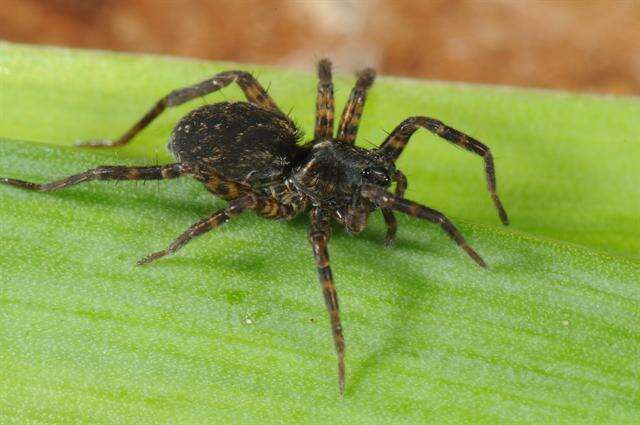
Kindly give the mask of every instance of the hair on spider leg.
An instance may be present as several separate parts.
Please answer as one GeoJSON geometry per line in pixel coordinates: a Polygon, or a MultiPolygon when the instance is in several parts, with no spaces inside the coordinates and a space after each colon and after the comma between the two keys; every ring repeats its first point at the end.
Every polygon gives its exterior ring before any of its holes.
{"type": "Polygon", "coordinates": [[[379,146],[377,145],[370,140],[365,138],[364,137],[363,141],[365,144],[371,147],[376,148],[379,146]]]}
{"type": "Polygon", "coordinates": [[[374,83],[375,73],[371,68],[360,72],[341,115],[336,113],[330,60],[322,58],[317,69],[316,117],[313,138],[302,144],[303,133],[291,117],[294,107],[285,115],[252,73],[239,70],[224,71],[198,83],[172,91],[157,101],[145,114],[117,139],[99,139],[82,142],[82,147],[109,147],[126,145],[165,110],[199,98],[206,102],[206,95],[218,93],[226,100],[201,106],[187,113],[175,126],[169,138],[168,148],[176,162],[160,165],[155,150],[155,166],[101,166],[58,180],[42,184],[0,177],[0,183],[28,190],[50,192],[94,180],[136,181],[163,180],[190,177],[202,183],[205,189],[229,203],[223,208],[212,212],[189,227],[163,250],[154,252],[138,261],[139,265],[147,264],[178,251],[195,238],[216,229],[245,212],[252,211],[260,217],[275,220],[291,220],[308,212],[310,224],[307,236],[329,319],[336,355],[339,393],[344,394],[346,380],[345,343],[336,288],[330,264],[328,247],[333,230],[332,223],[338,223],[350,234],[360,234],[366,227],[369,216],[377,210],[381,210],[387,229],[385,244],[390,244],[396,238],[397,222],[394,214],[399,213],[440,226],[443,232],[479,266],[487,267],[486,262],[468,243],[450,219],[441,212],[406,198],[407,178],[395,165],[415,131],[421,128],[448,142],[483,158],[488,190],[503,224],[509,223],[497,192],[494,161],[489,146],[433,118],[416,116],[405,119],[374,149],[366,149],[355,144],[368,91],[374,83]],[[227,101],[223,88],[236,83],[247,101],[227,101]]]}
{"type": "Polygon", "coordinates": [[[379,130],[380,130],[384,133],[385,133],[386,136],[389,136],[391,133],[383,127],[380,127],[379,130]]]}

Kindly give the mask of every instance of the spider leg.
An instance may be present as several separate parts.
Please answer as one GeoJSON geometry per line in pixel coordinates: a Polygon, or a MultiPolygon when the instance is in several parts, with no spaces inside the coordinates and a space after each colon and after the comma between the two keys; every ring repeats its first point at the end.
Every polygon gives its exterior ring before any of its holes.
{"type": "Polygon", "coordinates": [[[326,307],[329,313],[333,337],[337,355],[338,363],[339,389],[341,395],[344,393],[345,383],[345,346],[339,312],[338,298],[329,263],[329,258],[327,247],[331,232],[329,220],[320,210],[316,208],[311,213],[312,222],[309,234],[309,239],[313,249],[320,284],[321,284],[325,301],[326,307]]]}
{"type": "Polygon", "coordinates": [[[391,209],[385,208],[380,208],[383,215],[385,223],[387,227],[387,231],[384,240],[384,246],[390,246],[395,240],[398,224],[397,226],[397,221],[391,209]]]}
{"type": "Polygon", "coordinates": [[[475,139],[432,118],[419,116],[409,118],[398,125],[382,144],[379,149],[388,157],[394,161],[399,157],[410,138],[417,129],[422,127],[446,140],[471,152],[483,157],[485,165],[485,171],[488,189],[496,209],[503,224],[508,226],[509,222],[507,214],[497,194],[494,162],[489,147],[475,139]]]}
{"type": "Polygon", "coordinates": [[[334,114],[335,107],[331,69],[331,62],[326,58],[319,61],[318,66],[318,74],[319,80],[317,88],[316,113],[316,118],[314,135],[314,139],[328,138],[333,136],[334,114]]]}
{"type": "Polygon", "coordinates": [[[143,166],[139,167],[121,166],[102,166],[77,174],[51,182],[42,184],[7,178],[0,178],[0,184],[5,184],[25,189],[45,192],[49,192],[75,185],[81,183],[96,180],[158,180],[175,178],[190,172],[185,165],[178,163],[159,166],[143,166]]]}
{"type": "Polygon", "coordinates": [[[165,249],[151,254],[139,260],[136,264],[141,265],[147,264],[160,258],[173,253],[181,248],[194,238],[222,225],[231,218],[236,216],[255,205],[255,197],[252,193],[229,203],[227,207],[218,211],[211,215],[197,222],[191,226],[177,238],[165,249]]]}
{"type": "Polygon", "coordinates": [[[487,267],[486,263],[476,251],[468,245],[463,237],[450,220],[440,212],[425,206],[403,198],[397,197],[377,186],[368,185],[363,188],[363,195],[371,199],[377,204],[383,208],[396,210],[411,216],[427,220],[440,225],[447,234],[452,239],[479,265],[484,268],[487,267]]]}
{"type": "Polygon", "coordinates": [[[395,197],[404,197],[405,192],[408,186],[408,182],[406,176],[400,170],[396,170],[392,176],[392,180],[396,182],[395,197]]]}
{"type": "Polygon", "coordinates": [[[351,144],[355,143],[355,141],[366,98],[367,91],[373,83],[375,78],[375,70],[368,68],[358,72],[358,80],[351,92],[347,103],[344,108],[338,128],[337,139],[351,144]]]}
{"type": "Polygon", "coordinates": [[[255,213],[262,217],[267,219],[284,220],[293,218],[305,209],[307,205],[304,201],[293,199],[290,204],[285,204],[274,198],[270,197],[261,197],[257,199],[255,207],[253,207],[255,213]]]}
{"type": "Polygon", "coordinates": [[[275,103],[256,79],[249,72],[235,70],[222,72],[215,75],[211,78],[190,86],[174,90],[162,98],[137,122],[117,140],[96,140],[78,141],[75,145],[85,147],[106,147],[121,146],[126,144],[141,131],[145,128],[167,108],[180,105],[189,101],[217,91],[234,82],[238,84],[249,102],[270,110],[282,113],[275,103]]]}
{"type": "MultiPolygon", "coordinates": [[[[387,226],[387,231],[384,242],[385,246],[390,246],[394,242],[397,231],[397,222],[391,208],[380,208],[387,226]]],[[[395,196],[401,198],[403,197],[407,187],[407,180],[405,175],[401,171],[397,170],[392,176],[392,180],[396,181],[395,196]]]]}

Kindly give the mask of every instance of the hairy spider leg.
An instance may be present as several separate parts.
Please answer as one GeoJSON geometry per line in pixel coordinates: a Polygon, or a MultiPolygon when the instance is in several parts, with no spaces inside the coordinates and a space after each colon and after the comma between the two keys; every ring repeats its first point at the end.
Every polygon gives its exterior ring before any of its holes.
{"type": "Polygon", "coordinates": [[[398,197],[379,187],[371,185],[367,185],[363,187],[363,195],[371,199],[380,206],[386,208],[399,211],[405,214],[418,218],[430,221],[439,225],[448,235],[452,239],[479,265],[484,268],[487,267],[486,263],[476,251],[468,245],[463,237],[450,220],[443,214],[438,211],[406,199],[398,197]]]}
{"type": "Polygon", "coordinates": [[[54,191],[85,182],[96,180],[158,180],[175,178],[190,172],[183,164],[175,163],[171,164],[158,166],[143,166],[139,167],[129,166],[101,166],[90,170],[48,183],[41,184],[25,181],[7,178],[0,178],[0,183],[9,185],[25,189],[47,192],[54,191]]]}
{"type": "Polygon", "coordinates": [[[375,79],[375,70],[368,68],[358,72],[358,78],[356,83],[350,94],[348,101],[344,108],[338,128],[336,139],[352,144],[356,143],[355,142],[366,98],[367,90],[371,87],[375,79]]]}
{"type": "Polygon", "coordinates": [[[381,208],[381,210],[385,223],[387,227],[387,231],[385,236],[384,241],[385,246],[391,246],[395,240],[398,224],[397,226],[397,221],[391,209],[385,208],[381,208]]]}
{"type": "Polygon", "coordinates": [[[126,144],[141,131],[145,128],[168,107],[177,106],[189,101],[217,91],[227,86],[233,82],[236,82],[249,102],[282,114],[282,112],[257,80],[249,73],[245,71],[234,70],[219,73],[211,78],[190,86],[174,90],[159,100],[145,115],[117,140],[90,140],[77,142],[76,146],[87,147],[106,147],[121,146],[126,144]]]}
{"type": "MultiPolygon", "coordinates": [[[[192,225],[182,234],[177,238],[165,249],[151,254],[137,262],[138,265],[143,265],[175,252],[187,244],[190,240],[218,227],[225,223],[230,219],[239,215],[248,209],[252,209],[259,215],[265,218],[272,219],[285,219],[293,217],[299,213],[300,208],[304,208],[304,204],[296,205],[286,205],[279,203],[276,199],[268,197],[260,197],[254,193],[249,192],[230,201],[227,207],[216,212],[192,225]]],[[[235,182],[216,180],[216,188],[219,194],[223,185],[230,185],[235,182]]]]}
{"type": "Polygon", "coordinates": [[[319,79],[317,88],[316,111],[316,116],[314,136],[314,140],[319,140],[333,137],[335,108],[334,99],[334,93],[332,80],[331,63],[328,59],[324,58],[319,61],[318,66],[318,77],[319,79]]]}
{"type": "Polygon", "coordinates": [[[237,199],[244,195],[251,190],[250,187],[244,184],[226,179],[222,175],[211,170],[207,170],[203,173],[199,172],[194,173],[194,177],[202,182],[209,191],[215,195],[225,200],[230,201],[237,199]]]}
{"type": "Polygon", "coordinates": [[[396,182],[395,196],[400,197],[404,197],[404,195],[408,186],[408,182],[406,176],[400,170],[396,170],[392,176],[392,180],[396,182]]]}
{"type": "Polygon", "coordinates": [[[174,253],[188,243],[192,239],[220,226],[232,218],[239,215],[247,209],[255,206],[255,196],[250,194],[230,202],[227,207],[218,211],[207,217],[202,219],[191,226],[177,238],[165,249],[151,254],[143,258],[136,263],[139,265],[144,265],[170,254],[174,253]]]}
{"type": "Polygon", "coordinates": [[[329,257],[327,246],[331,233],[331,229],[329,219],[319,208],[314,208],[311,213],[311,225],[309,233],[309,240],[312,246],[318,273],[319,280],[323,293],[327,310],[329,314],[332,331],[338,362],[338,368],[339,388],[340,394],[344,394],[345,384],[345,345],[339,313],[339,307],[337,294],[329,262],[329,257]]]}
{"type": "MultiPolygon", "coordinates": [[[[387,231],[385,236],[384,243],[386,246],[390,246],[394,242],[397,231],[397,221],[391,209],[387,208],[381,207],[381,211],[383,215],[387,227],[387,231]]],[[[404,197],[404,194],[408,185],[407,178],[400,170],[396,170],[391,179],[396,182],[395,196],[400,198],[404,197]]]]}
{"type": "Polygon", "coordinates": [[[278,220],[285,220],[293,218],[303,211],[307,206],[306,202],[302,201],[294,202],[290,204],[285,204],[272,197],[259,197],[254,208],[255,213],[264,218],[278,220]]]}
{"type": "Polygon", "coordinates": [[[379,149],[388,157],[394,161],[399,157],[409,140],[418,128],[422,127],[444,139],[473,153],[480,156],[484,159],[487,184],[490,195],[501,220],[504,225],[509,225],[508,216],[497,194],[494,162],[493,157],[489,148],[479,141],[457,130],[446,125],[440,121],[432,118],[420,116],[408,118],[398,125],[382,144],[379,149]]]}

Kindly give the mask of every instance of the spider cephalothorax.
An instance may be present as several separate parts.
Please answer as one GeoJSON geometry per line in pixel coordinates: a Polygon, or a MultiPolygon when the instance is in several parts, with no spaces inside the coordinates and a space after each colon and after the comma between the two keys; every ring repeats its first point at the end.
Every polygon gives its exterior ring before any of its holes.
{"type": "Polygon", "coordinates": [[[339,223],[345,226],[346,230],[352,233],[359,233],[364,229],[368,215],[376,208],[374,204],[360,192],[364,184],[373,184],[385,188],[390,186],[395,167],[393,163],[375,151],[369,151],[347,143],[343,143],[335,139],[324,139],[313,144],[310,152],[302,163],[293,172],[291,178],[295,188],[306,195],[310,200],[312,204],[325,210],[339,223]]]}
{"type": "Polygon", "coordinates": [[[173,91],[158,101],[154,107],[118,140],[95,140],[80,142],[81,146],[104,147],[125,145],[164,110],[216,91],[235,81],[244,92],[248,102],[224,102],[202,106],[183,117],[173,130],[168,147],[178,162],[159,166],[103,166],[46,184],[40,184],[7,178],[0,179],[0,183],[37,191],[51,191],[93,180],[157,180],[189,175],[202,182],[210,192],[229,202],[228,206],[195,223],[166,248],[137,261],[141,266],[178,250],[193,238],[211,230],[247,210],[269,219],[288,219],[309,210],[311,222],[309,236],[331,324],[338,360],[339,388],[343,393],[345,384],[344,342],[336,292],[330,267],[327,246],[331,233],[331,220],[338,222],[350,233],[359,233],[365,228],[368,216],[379,207],[387,224],[386,245],[393,242],[397,228],[393,210],[436,223],[483,268],[486,263],[467,243],[451,222],[440,212],[403,198],[408,180],[394,164],[413,133],[421,126],[450,142],[483,157],[489,191],[503,224],[508,224],[507,215],[497,195],[493,159],[488,147],[476,140],[432,118],[417,116],[406,119],[394,129],[377,149],[367,150],[354,145],[367,93],[376,75],[370,68],[361,72],[343,111],[337,131],[334,135],[334,103],[330,61],[323,59],[318,64],[319,83],[316,105],[316,122],[313,141],[301,144],[301,133],[288,116],[282,113],[260,84],[248,73],[241,71],[222,72],[198,84],[173,91]],[[388,189],[395,183],[393,193],[388,189]]]}

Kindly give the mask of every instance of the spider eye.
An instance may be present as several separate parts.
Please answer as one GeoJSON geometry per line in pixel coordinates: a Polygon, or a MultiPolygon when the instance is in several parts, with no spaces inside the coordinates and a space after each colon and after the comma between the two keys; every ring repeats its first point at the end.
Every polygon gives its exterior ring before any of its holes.
{"type": "Polygon", "coordinates": [[[362,171],[362,177],[369,182],[372,183],[383,186],[388,186],[391,184],[391,180],[387,172],[383,168],[379,167],[368,167],[362,171]]]}

